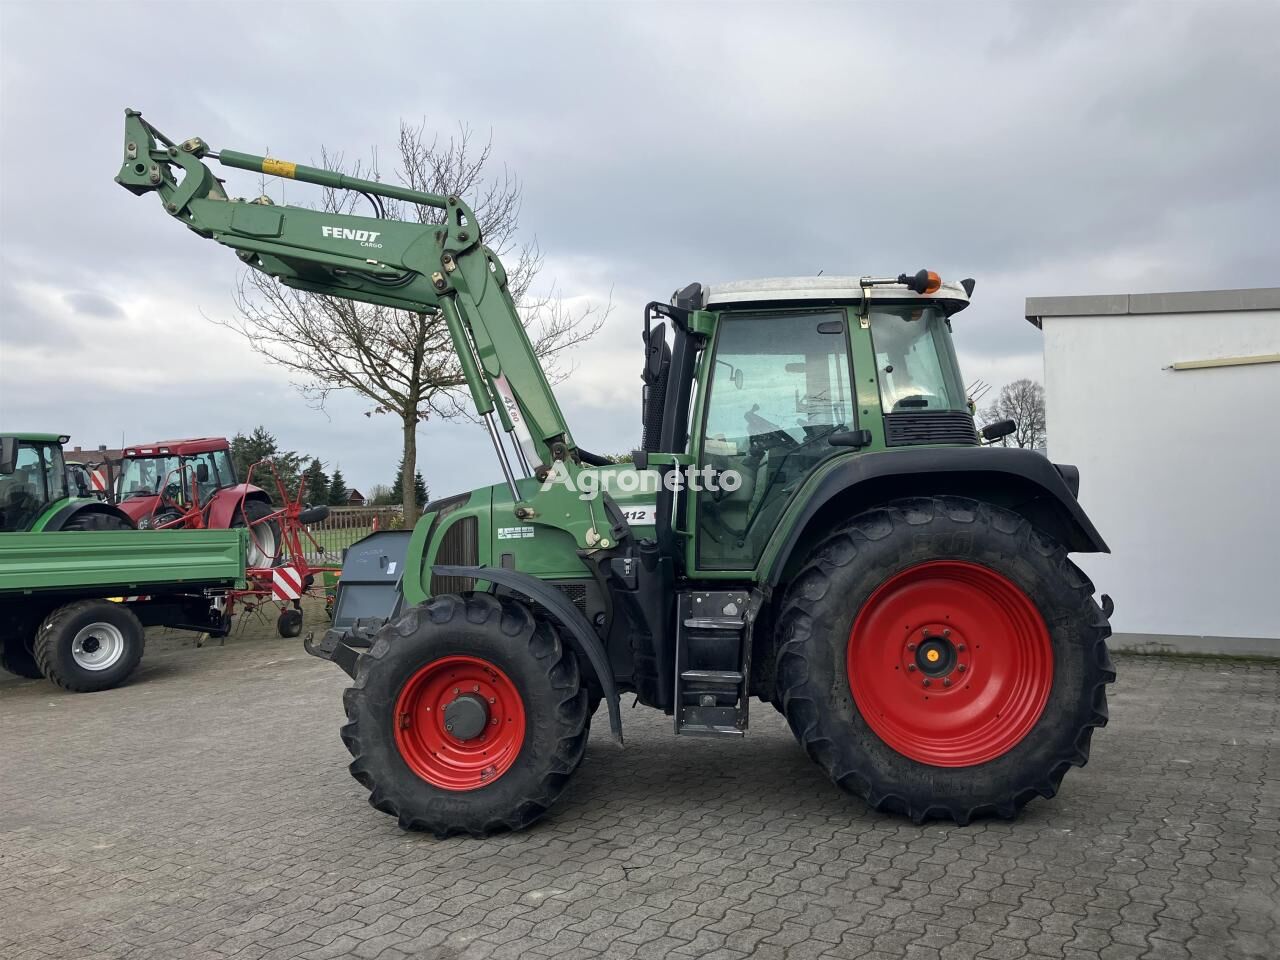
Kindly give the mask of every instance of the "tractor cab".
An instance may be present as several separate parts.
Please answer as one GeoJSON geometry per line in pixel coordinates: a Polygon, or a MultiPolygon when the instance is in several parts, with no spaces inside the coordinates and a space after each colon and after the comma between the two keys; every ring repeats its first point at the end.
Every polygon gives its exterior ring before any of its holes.
{"type": "Polygon", "coordinates": [[[16,532],[84,529],[126,529],[133,526],[129,519],[114,508],[89,495],[81,497],[70,487],[68,469],[63,457],[62,445],[69,439],[64,434],[22,433],[0,436],[0,532],[16,532]]]}
{"type": "Polygon", "coordinates": [[[708,482],[685,499],[671,498],[670,510],[681,528],[697,534],[685,540],[686,569],[692,573],[757,570],[777,535],[785,510],[810,478],[838,458],[914,445],[979,445],[951,336],[951,317],[967,306],[974,282],[944,283],[933,272],[889,279],[847,277],[775,278],[690,287],[676,293],[670,305],[650,304],[646,333],[645,451],[690,455],[708,482]],[[667,321],[673,326],[674,348],[666,344],[667,321]]]}
{"type": "Polygon", "coordinates": [[[168,441],[125,448],[115,491],[120,506],[142,526],[162,525],[171,522],[190,508],[198,509],[211,502],[219,491],[235,487],[238,483],[226,440],[222,438],[201,438],[189,440],[168,441]]]}
{"type": "Polygon", "coordinates": [[[50,435],[27,434],[0,438],[3,450],[0,454],[0,532],[15,532],[29,530],[50,505],[67,499],[68,493],[61,442],[67,438],[50,435]]]}
{"type": "Polygon", "coordinates": [[[115,487],[116,503],[141,529],[220,529],[241,526],[249,527],[248,563],[252,567],[271,567],[283,561],[279,517],[266,490],[242,481],[236,476],[228,441],[220,436],[150,443],[126,447],[115,487]]]}

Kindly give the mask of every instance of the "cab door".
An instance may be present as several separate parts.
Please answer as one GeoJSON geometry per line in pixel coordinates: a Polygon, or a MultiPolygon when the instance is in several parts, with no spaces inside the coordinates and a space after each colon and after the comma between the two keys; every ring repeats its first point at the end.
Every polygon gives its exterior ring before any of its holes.
{"type": "Polygon", "coordinates": [[[742,571],[755,568],[787,503],[815,468],[848,448],[831,445],[829,436],[856,428],[849,345],[848,314],[844,308],[819,309],[720,314],[712,350],[704,362],[705,395],[700,406],[701,423],[694,428],[698,490],[688,492],[692,505],[689,568],[697,572],[742,571]]]}

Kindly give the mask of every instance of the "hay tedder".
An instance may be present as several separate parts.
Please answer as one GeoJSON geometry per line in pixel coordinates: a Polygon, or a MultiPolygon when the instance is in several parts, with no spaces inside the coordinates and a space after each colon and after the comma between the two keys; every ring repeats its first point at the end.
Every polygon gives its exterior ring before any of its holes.
{"type": "Polygon", "coordinates": [[[143,530],[244,529],[247,533],[246,585],[216,600],[228,631],[235,613],[260,614],[273,607],[277,609],[276,630],[283,637],[298,637],[302,626],[301,597],[317,590],[316,577],[338,570],[311,535],[306,525],[322,522],[328,515],[328,506],[305,506],[305,487],[301,484],[292,496],[270,459],[250,465],[243,482],[239,482],[226,438],[208,437],[130,445],[124,449],[114,487],[117,506],[143,530]],[[276,492],[274,498],[265,488],[254,483],[255,475],[276,492]]]}
{"type": "MultiPolygon", "coordinates": [[[[815,277],[687,286],[644,309],[642,444],[629,464],[613,464],[584,450],[571,433],[510,296],[503,266],[466,201],[306,166],[165,137],[129,110],[118,182],[136,194],[157,193],[166,212],[184,227],[234,250],[242,262],[296,289],[442,317],[475,408],[494,444],[503,482],[429,504],[409,536],[384,552],[361,541],[348,552],[333,628],[307,648],[350,674],[342,736],[371,803],[409,828],[479,835],[527,826],[549,809],[583,759],[592,715],[601,704],[613,738],[622,739],[621,693],[670,716],[675,734],[737,740],[747,734],[753,697],[781,711],[803,748],[839,787],[878,808],[916,819],[1012,816],[1033,797],[1053,797],[1068,769],[1086,763],[1093,730],[1107,722],[1109,606],[1067,554],[1108,549],[1077,500],[1079,472],[1027,450],[984,445],[969,408],[951,337],[975,284],[943,282],[929,271],[885,277],[815,277]],[[366,195],[438,211],[438,222],[407,222],[229,197],[206,161],[366,195]]],[[[765,222],[761,243],[785,243],[785,224],[765,222]]]]}

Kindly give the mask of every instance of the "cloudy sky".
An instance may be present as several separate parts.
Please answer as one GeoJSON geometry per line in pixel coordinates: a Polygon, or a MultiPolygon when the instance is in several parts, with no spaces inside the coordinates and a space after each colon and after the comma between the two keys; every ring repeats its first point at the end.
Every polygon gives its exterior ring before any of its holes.
{"type": "MultiPolygon", "coordinates": [[[[334,399],[319,413],[234,335],[210,321],[230,317],[239,265],[230,252],[177,227],[151,197],[137,198],[116,186],[125,106],[137,107],[174,139],[198,134],[215,146],[314,162],[322,145],[354,155],[393,143],[400,117],[449,133],[461,122],[493,135],[496,156],[524,180],[523,230],[548,254],[541,280],[578,304],[613,302],[605,331],[575,353],[576,371],[559,393],[577,440],[590,449],[627,450],[639,442],[639,310],[686,283],[762,276],[915,272],[920,266],[978,281],[974,304],[955,324],[964,373],[997,384],[1041,371],[1039,334],[1022,319],[1025,296],[1278,285],[1280,3],[919,4],[375,3],[1,3],[0,9],[0,425],[64,431],[85,447],[182,435],[234,434],[264,423],[286,446],[318,455],[360,488],[389,480],[399,456],[398,426],[357,397],[334,399]]],[[[486,436],[475,425],[423,424],[419,463],[436,496],[499,479],[486,436]]],[[[254,195],[254,177],[229,170],[231,194],[254,195]]],[[[286,197],[311,200],[293,183],[286,197]]]]}

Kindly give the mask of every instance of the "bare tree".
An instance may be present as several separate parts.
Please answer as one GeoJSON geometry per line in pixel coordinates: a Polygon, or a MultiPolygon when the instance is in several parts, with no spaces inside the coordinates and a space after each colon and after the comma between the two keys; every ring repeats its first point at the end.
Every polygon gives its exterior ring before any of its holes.
{"type": "Polygon", "coordinates": [[[1018,447],[1044,451],[1047,439],[1044,388],[1039,382],[1023,378],[1006,385],[1001,390],[998,398],[985,409],[982,415],[983,425],[1007,419],[1015,422],[1017,429],[1000,443],[1007,445],[1007,440],[1011,440],[1018,447]]]}
{"type": "MultiPolygon", "coordinates": [[[[290,371],[301,394],[321,408],[332,391],[352,391],[373,402],[366,415],[387,414],[400,418],[403,440],[402,494],[406,519],[417,514],[414,478],[417,467],[416,425],[433,417],[446,420],[467,416],[465,382],[444,321],[439,312],[411,312],[310,293],[286,287],[260,271],[249,270],[241,279],[236,296],[238,319],[222,324],[243,334],[252,348],[271,362],[290,371]]],[[[464,196],[471,204],[488,246],[505,262],[510,294],[518,307],[535,352],[554,383],[568,374],[561,364],[565,350],[592,337],[606,321],[609,307],[568,310],[554,290],[536,298],[529,292],[544,262],[536,241],[518,240],[522,185],[506,168],[491,176],[492,138],[480,146],[467,126],[446,141],[427,139],[424,124],[400,123],[395,176],[406,187],[434,194],[464,196]]],[[[443,210],[382,198],[387,217],[434,225],[443,221],[443,210]]],[[[376,150],[368,163],[345,164],[342,155],[322,151],[322,166],[370,179],[381,179],[376,150]]],[[[320,207],[328,213],[349,213],[362,198],[355,193],[325,189],[320,207]]]]}

